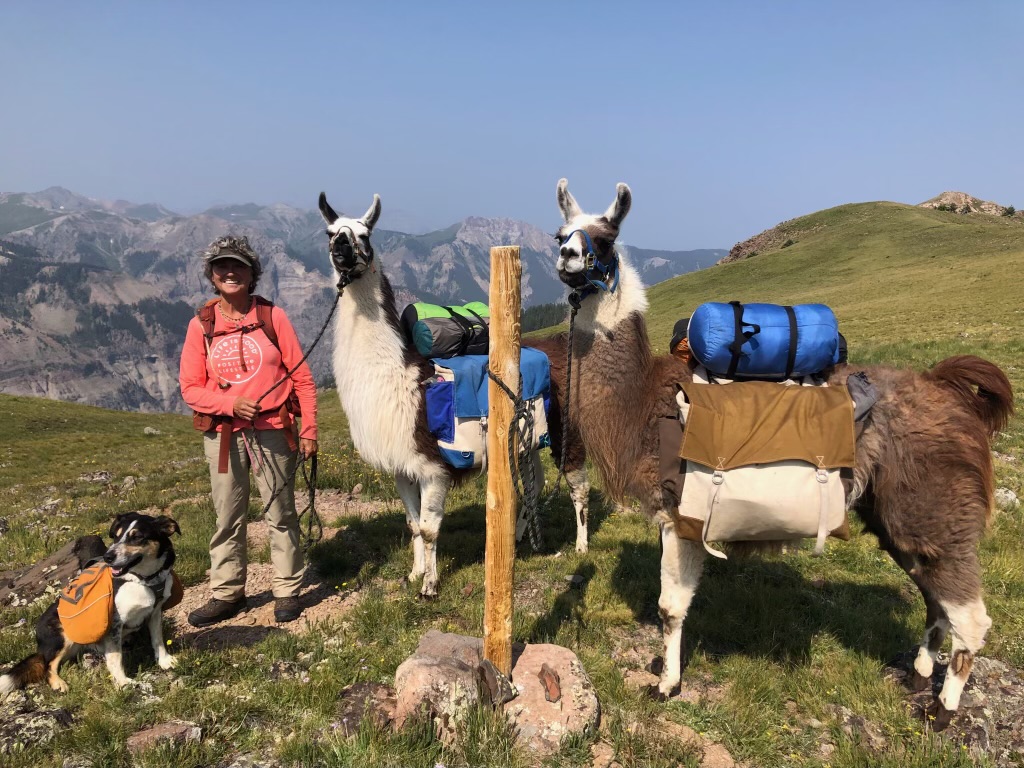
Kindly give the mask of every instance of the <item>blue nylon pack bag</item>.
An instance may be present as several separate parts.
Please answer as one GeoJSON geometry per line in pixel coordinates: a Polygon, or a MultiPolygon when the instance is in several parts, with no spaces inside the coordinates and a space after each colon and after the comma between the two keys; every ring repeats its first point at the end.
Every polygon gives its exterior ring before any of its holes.
{"type": "MultiPolygon", "coordinates": [[[[480,467],[484,465],[486,449],[486,418],[488,414],[488,355],[464,355],[456,357],[431,359],[435,369],[435,378],[426,387],[425,394],[428,428],[437,440],[441,455],[445,462],[457,468],[480,467]]],[[[545,411],[550,398],[550,364],[545,354],[533,348],[523,347],[521,351],[520,369],[523,381],[522,397],[529,403],[534,419],[534,449],[550,445],[545,411]]]]}
{"type": "Polygon", "coordinates": [[[830,308],[822,304],[784,305],[707,302],[699,306],[691,317],[687,331],[690,350],[699,362],[713,375],[733,379],[752,379],[781,380],[815,374],[839,362],[839,332],[836,317],[830,308]]]}

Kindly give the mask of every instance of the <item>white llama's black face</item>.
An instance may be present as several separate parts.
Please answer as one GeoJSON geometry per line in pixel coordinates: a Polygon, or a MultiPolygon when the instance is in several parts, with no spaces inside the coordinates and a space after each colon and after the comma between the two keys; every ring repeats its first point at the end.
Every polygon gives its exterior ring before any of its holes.
{"type": "Polygon", "coordinates": [[[615,257],[615,243],[621,224],[631,207],[631,193],[629,187],[622,183],[618,184],[616,199],[603,215],[593,215],[584,213],[568,189],[568,182],[564,178],[559,181],[557,188],[557,200],[565,223],[554,236],[560,245],[556,268],[560,278],[568,287],[579,288],[587,284],[587,276],[596,265],[610,265],[615,257]]]}
{"type": "Polygon", "coordinates": [[[327,202],[325,194],[321,192],[319,200],[319,207],[324,220],[328,225],[326,233],[330,239],[329,250],[332,263],[338,275],[350,281],[361,276],[373,261],[374,253],[370,238],[374,226],[379,218],[381,210],[380,196],[375,195],[373,202],[363,217],[356,219],[339,216],[327,202]]]}

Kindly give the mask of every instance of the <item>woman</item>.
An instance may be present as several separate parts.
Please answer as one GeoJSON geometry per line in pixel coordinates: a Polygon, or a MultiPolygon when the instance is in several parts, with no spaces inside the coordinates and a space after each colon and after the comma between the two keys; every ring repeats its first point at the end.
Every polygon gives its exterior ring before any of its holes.
{"type": "Polygon", "coordinates": [[[217,529],[210,543],[212,599],[188,615],[189,624],[201,628],[233,617],[246,608],[246,521],[252,468],[264,505],[273,500],[267,512],[274,575],[275,621],[285,622],[297,619],[302,613],[298,598],[305,570],[294,498],[294,471],[298,453],[309,457],[317,452],[316,387],[305,362],[277,387],[303,355],[293,327],[282,309],[253,294],[262,272],[261,261],[244,237],[227,236],[216,239],[204,253],[204,273],[219,297],[207,303],[189,323],[180,364],[180,385],[184,400],[196,413],[194,422],[204,433],[204,450],[210,466],[212,496],[217,515],[217,529]],[[296,437],[293,415],[301,417],[301,429],[296,437]]]}

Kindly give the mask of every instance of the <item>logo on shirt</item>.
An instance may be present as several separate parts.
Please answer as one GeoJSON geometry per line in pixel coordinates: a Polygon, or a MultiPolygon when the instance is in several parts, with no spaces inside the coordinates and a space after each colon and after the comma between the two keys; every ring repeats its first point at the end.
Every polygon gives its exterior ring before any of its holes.
{"type": "Polygon", "coordinates": [[[236,336],[224,336],[212,344],[210,351],[210,363],[213,371],[220,381],[230,384],[239,384],[250,380],[256,375],[263,361],[263,354],[258,344],[249,337],[244,335],[236,336]]]}

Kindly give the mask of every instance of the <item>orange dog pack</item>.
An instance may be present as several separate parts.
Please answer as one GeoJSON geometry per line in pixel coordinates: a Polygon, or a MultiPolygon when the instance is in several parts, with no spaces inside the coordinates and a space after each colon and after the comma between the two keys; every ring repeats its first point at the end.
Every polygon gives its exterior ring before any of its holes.
{"type": "MultiPolygon", "coordinates": [[[[96,643],[110,630],[114,609],[114,598],[113,579],[109,566],[105,563],[95,563],[82,571],[60,594],[57,612],[65,636],[74,643],[85,645],[96,643]]],[[[172,592],[161,609],[166,610],[180,603],[183,596],[183,587],[176,573],[172,572],[172,592]]]]}

